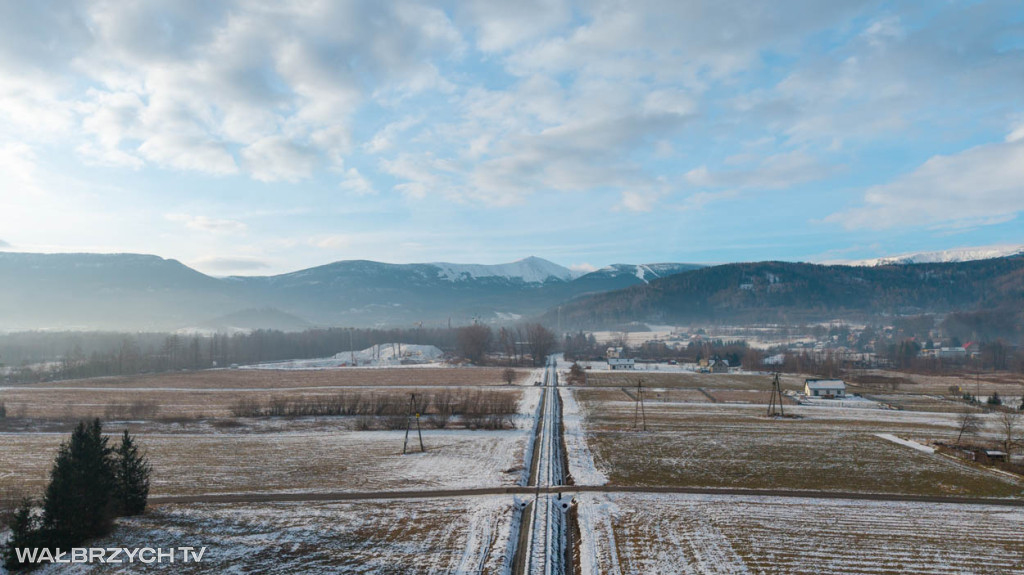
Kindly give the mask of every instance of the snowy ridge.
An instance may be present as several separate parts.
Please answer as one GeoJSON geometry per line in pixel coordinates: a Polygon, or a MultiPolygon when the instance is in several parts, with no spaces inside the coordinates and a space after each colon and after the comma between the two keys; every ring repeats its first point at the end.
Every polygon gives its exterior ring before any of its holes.
{"type": "Polygon", "coordinates": [[[927,263],[950,263],[972,261],[1012,256],[1024,253],[1024,245],[994,245],[970,248],[962,248],[929,252],[912,253],[894,256],[852,261],[834,262],[847,265],[860,266],[872,266],[927,263]]]}
{"type": "Polygon", "coordinates": [[[544,259],[531,256],[511,263],[491,265],[479,264],[460,264],[437,262],[428,264],[439,268],[438,277],[454,282],[464,280],[491,277],[499,277],[509,279],[520,279],[527,283],[542,283],[554,279],[560,281],[571,281],[575,275],[569,269],[544,259]]]}

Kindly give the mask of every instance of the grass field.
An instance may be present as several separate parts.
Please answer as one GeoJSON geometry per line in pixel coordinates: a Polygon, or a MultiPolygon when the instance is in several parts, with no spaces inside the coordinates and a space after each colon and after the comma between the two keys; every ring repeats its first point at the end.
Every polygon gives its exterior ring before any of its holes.
{"type": "MultiPolygon", "coordinates": [[[[364,491],[435,488],[493,487],[513,484],[519,479],[528,430],[490,431],[423,431],[427,453],[401,454],[404,431],[378,431],[356,432],[337,430],[304,433],[200,434],[155,434],[138,436],[154,467],[152,486],[152,495],[188,495],[226,493],[295,491],[364,491]]],[[[14,487],[40,494],[63,434],[0,434],[0,488],[14,487]]],[[[418,450],[414,432],[411,440],[418,450]]]]}
{"type": "MultiPolygon", "coordinates": [[[[398,386],[434,386],[505,385],[502,375],[503,368],[473,368],[345,368],[314,370],[222,369],[117,377],[107,377],[44,383],[5,389],[34,388],[104,388],[137,389],[141,388],[190,389],[273,389],[307,387],[398,386]]],[[[522,384],[531,372],[519,369],[518,373],[522,384]]]]}
{"type": "Polygon", "coordinates": [[[1024,496],[1024,483],[936,455],[930,455],[877,438],[874,433],[893,433],[906,437],[949,437],[953,435],[954,415],[859,409],[791,407],[789,412],[803,415],[798,419],[767,419],[762,407],[720,404],[681,404],[650,402],[645,406],[649,432],[634,431],[635,404],[619,391],[619,399],[608,399],[606,390],[575,390],[585,414],[588,443],[597,467],[614,486],[672,486],[845,491],[929,495],[961,495],[1001,497],[1024,496]]]}
{"type": "Polygon", "coordinates": [[[588,562],[597,564],[596,572],[632,574],[729,573],[801,574],[816,575],[848,574],[899,575],[906,573],[999,575],[1024,571],[1024,509],[942,504],[703,496],[616,495],[583,497],[580,514],[598,528],[594,539],[612,545],[590,555],[588,562]]]}

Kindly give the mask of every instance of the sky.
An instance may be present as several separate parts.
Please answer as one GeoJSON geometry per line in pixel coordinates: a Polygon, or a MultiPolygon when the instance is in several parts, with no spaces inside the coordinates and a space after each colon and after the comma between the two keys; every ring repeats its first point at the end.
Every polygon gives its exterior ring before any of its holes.
{"type": "Polygon", "coordinates": [[[0,250],[34,252],[136,252],[174,258],[211,275],[279,273],[345,259],[498,263],[535,255],[581,271],[613,263],[754,261],[759,260],[832,261],[1024,241],[1024,6],[1019,1],[681,0],[604,2],[230,1],[226,0],[0,2],[0,250]]]}

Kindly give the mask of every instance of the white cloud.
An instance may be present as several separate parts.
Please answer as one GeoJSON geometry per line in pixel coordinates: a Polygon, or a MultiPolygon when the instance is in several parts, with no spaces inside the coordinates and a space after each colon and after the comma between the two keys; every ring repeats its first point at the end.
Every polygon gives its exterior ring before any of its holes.
{"type": "Polygon", "coordinates": [[[570,4],[563,0],[521,0],[514,2],[497,2],[486,0],[473,0],[462,5],[466,16],[476,27],[476,42],[479,49],[485,52],[497,52],[504,51],[539,37],[568,22],[571,16],[570,4]]]}
{"type": "Polygon", "coordinates": [[[278,136],[263,138],[240,151],[247,171],[255,179],[266,182],[282,181],[295,182],[311,177],[318,161],[318,157],[315,151],[278,136]]]}
{"type": "Polygon", "coordinates": [[[828,216],[825,221],[838,223],[849,229],[864,228],[881,229],[903,226],[929,225],[954,229],[1005,222],[1024,209],[1024,140],[975,147],[956,154],[932,157],[912,172],[904,175],[889,183],[871,187],[865,192],[863,206],[828,216]]]}
{"type": "Polygon", "coordinates": [[[355,168],[350,168],[345,171],[344,177],[339,185],[342,189],[353,193],[357,195],[372,195],[377,193],[371,182],[367,179],[355,168]]]}
{"type": "Polygon", "coordinates": [[[235,220],[223,218],[212,218],[207,216],[183,214],[168,214],[164,217],[169,221],[181,223],[190,229],[207,232],[220,235],[227,235],[240,234],[246,232],[248,227],[245,223],[235,220]]]}
{"type": "Polygon", "coordinates": [[[598,267],[588,263],[584,263],[574,264],[568,266],[568,268],[577,275],[584,275],[598,270],[598,267]]]}
{"type": "Polygon", "coordinates": [[[236,257],[206,256],[189,262],[190,266],[202,271],[219,274],[243,272],[249,272],[269,268],[270,264],[263,260],[250,257],[236,257]]]}
{"type": "Polygon", "coordinates": [[[376,154],[394,149],[396,137],[404,132],[420,123],[423,119],[416,117],[408,117],[401,120],[388,124],[374,135],[363,147],[368,153],[376,154]]]}
{"type": "Polygon", "coordinates": [[[333,249],[346,248],[351,246],[353,242],[353,236],[342,234],[331,234],[314,237],[308,240],[309,245],[323,249],[333,249]]]}
{"type": "Polygon", "coordinates": [[[734,157],[727,160],[727,164],[747,163],[747,167],[735,168],[713,172],[702,166],[686,173],[685,178],[689,184],[697,187],[717,189],[726,188],[738,190],[754,189],[759,190],[780,190],[811,181],[824,178],[835,173],[835,168],[802,151],[794,151],[760,158],[748,155],[734,157]]]}

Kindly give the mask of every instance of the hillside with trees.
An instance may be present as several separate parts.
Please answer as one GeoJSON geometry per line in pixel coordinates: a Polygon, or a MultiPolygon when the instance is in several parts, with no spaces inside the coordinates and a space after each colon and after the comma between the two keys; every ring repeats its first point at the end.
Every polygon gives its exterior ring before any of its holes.
{"type": "MultiPolygon", "coordinates": [[[[957,263],[887,265],[874,267],[830,266],[801,263],[769,262],[727,264],[687,272],[621,290],[579,298],[561,305],[562,326],[577,328],[598,328],[633,321],[675,324],[697,322],[730,323],[747,322],[791,324],[840,318],[858,320],[907,315],[958,313],[956,321],[967,324],[987,321],[990,317],[1002,317],[1004,321],[996,322],[1001,330],[1019,330],[1020,305],[1024,300],[1024,256],[957,263]]],[[[551,310],[544,317],[549,321],[557,319],[558,310],[551,310]]]]}

